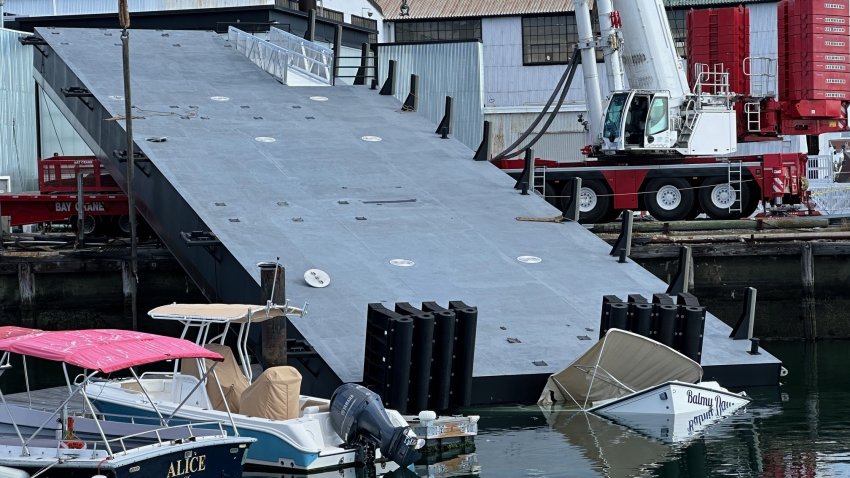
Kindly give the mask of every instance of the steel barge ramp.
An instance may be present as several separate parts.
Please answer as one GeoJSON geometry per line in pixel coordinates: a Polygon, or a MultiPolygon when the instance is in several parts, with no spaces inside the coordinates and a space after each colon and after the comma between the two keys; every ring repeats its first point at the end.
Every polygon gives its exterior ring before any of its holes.
{"type": "MultiPolygon", "coordinates": [[[[580,225],[516,221],[516,216],[551,217],[560,213],[536,195],[522,196],[513,188],[514,180],[489,163],[472,161],[472,152],[458,141],[439,139],[434,125],[416,113],[401,112],[399,102],[366,87],[289,87],[279,83],[235,50],[224,37],[208,32],[131,30],[131,64],[135,146],[148,158],[138,162],[135,189],[139,210],[210,301],[255,303],[260,295],[258,263],[278,257],[287,270],[286,291],[293,303],[310,302],[308,317],[293,320],[294,327],[314,347],[320,358],[301,366],[307,392],[328,393],[337,383],[362,379],[367,303],[436,301],[445,306],[452,299],[479,307],[473,378],[473,403],[535,401],[547,375],[561,369],[591,344],[581,336],[597,337],[603,295],[651,294],[665,291],[667,285],[633,262],[620,264],[608,254],[609,246],[580,225]],[[328,271],[332,285],[321,289],[308,287],[301,275],[311,267],[328,271]],[[221,243],[205,246],[184,240],[190,231],[211,231],[221,243]],[[519,263],[518,256],[541,257],[540,263],[519,263]],[[394,267],[392,259],[413,261],[413,267],[394,267]]],[[[125,146],[120,31],[40,28],[35,32],[47,42],[34,53],[36,81],[60,108],[120,185],[125,185],[125,146]],[[91,97],[66,96],[61,91],[70,87],[85,87],[91,97]]],[[[712,316],[706,322],[703,359],[707,378],[716,377],[729,386],[777,384],[781,363],[768,353],[749,355],[749,342],[729,340],[730,328],[712,316]]]]}

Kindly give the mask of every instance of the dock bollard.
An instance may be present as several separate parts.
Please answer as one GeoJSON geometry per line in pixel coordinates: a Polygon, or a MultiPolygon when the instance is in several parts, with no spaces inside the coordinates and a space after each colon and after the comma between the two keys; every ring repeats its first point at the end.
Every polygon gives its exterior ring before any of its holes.
{"type": "Polygon", "coordinates": [[[760,355],[759,348],[760,339],[756,338],[752,338],[750,339],[751,343],[751,347],[749,352],[748,353],[752,355],[760,355]]]}

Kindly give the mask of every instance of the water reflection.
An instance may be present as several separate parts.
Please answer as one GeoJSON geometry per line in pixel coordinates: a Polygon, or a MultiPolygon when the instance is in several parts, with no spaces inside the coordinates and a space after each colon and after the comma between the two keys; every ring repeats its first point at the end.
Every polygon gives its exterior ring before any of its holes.
{"type": "Polygon", "coordinates": [[[783,477],[850,476],[850,407],[847,403],[850,386],[850,348],[846,342],[822,342],[817,345],[797,343],[772,343],[767,348],[781,359],[790,372],[781,387],[746,390],[755,399],[748,408],[696,434],[678,436],[675,431],[677,424],[667,427],[652,424],[643,428],[629,428],[592,415],[567,411],[544,411],[537,407],[509,407],[474,410],[482,416],[476,447],[482,478],[516,477],[563,477],[602,476],[711,477],[720,476],[753,477],[783,477]]]}

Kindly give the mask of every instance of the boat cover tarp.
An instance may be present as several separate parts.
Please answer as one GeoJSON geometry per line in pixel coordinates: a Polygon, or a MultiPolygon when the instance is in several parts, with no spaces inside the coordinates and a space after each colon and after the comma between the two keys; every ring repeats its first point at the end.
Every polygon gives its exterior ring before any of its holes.
{"type": "Polygon", "coordinates": [[[173,359],[192,358],[202,358],[222,362],[222,356],[186,340],[133,331],[113,329],[89,329],[70,331],[42,331],[37,333],[12,337],[0,340],[0,351],[8,352],[65,363],[87,369],[107,373],[135,366],[173,359]]]}
{"type": "Polygon", "coordinates": [[[151,310],[148,314],[154,319],[185,320],[227,323],[243,323],[249,320],[253,322],[261,322],[272,318],[285,316],[284,306],[272,306],[268,308],[264,305],[234,304],[168,304],[151,310]]]}
{"type": "MultiPolygon", "coordinates": [[[[206,344],[205,348],[221,355],[225,359],[214,370],[214,374],[209,374],[205,386],[208,397],[213,408],[220,411],[226,411],[224,404],[225,399],[230,411],[236,413],[240,412],[240,398],[242,393],[250,384],[236,360],[232,351],[229,346],[218,344],[206,344]],[[221,385],[220,391],[216,382],[216,377],[221,385]],[[225,395],[222,400],[222,391],[225,395]]],[[[198,372],[197,360],[182,360],[181,365],[181,373],[192,375],[200,379],[202,375],[198,372]]],[[[205,359],[207,371],[212,366],[211,361],[205,359]]]]}
{"type": "Polygon", "coordinates": [[[651,339],[621,329],[610,329],[604,337],[565,369],[550,376],[537,403],[545,404],[574,402],[582,408],[597,401],[616,398],[663,383],[674,380],[691,383],[698,382],[703,374],[699,364],[673,349],[651,339]]]}
{"type": "Polygon", "coordinates": [[[279,366],[266,369],[242,394],[241,398],[240,413],[248,416],[265,418],[275,420],[283,420],[300,417],[300,388],[302,376],[295,368],[288,366],[279,366]]]}
{"type": "Polygon", "coordinates": [[[2,326],[0,329],[0,340],[19,336],[33,334],[41,331],[38,329],[33,329],[14,326],[2,326]]]}

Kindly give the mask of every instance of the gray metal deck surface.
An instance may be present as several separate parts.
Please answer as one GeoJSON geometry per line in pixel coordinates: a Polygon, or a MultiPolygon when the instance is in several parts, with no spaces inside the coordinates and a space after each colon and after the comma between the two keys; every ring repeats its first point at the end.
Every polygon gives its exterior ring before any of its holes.
{"type": "MultiPolygon", "coordinates": [[[[260,280],[255,264],[280,257],[287,270],[287,296],[296,304],[309,301],[309,315],[293,323],[343,382],[362,379],[366,307],[369,302],[409,302],[462,300],[479,308],[474,378],[551,373],[563,367],[592,344],[577,336],[596,337],[603,294],[662,293],[667,285],[634,263],[619,264],[608,254],[609,246],[578,224],[519,222],[517,216],[551,217],[560,213],[535,195],[521,196],[513,188],[514,181],[491,164],[472,161],[472,151],[455,140],[443,140],[434,134],[435,126],[415,113],[402,113],[398,101],[363,87],[289,87],[279,84],[211,32],[132,31],[133,103],[140,118],[134,122],[136,142],[152,163],[255,282],[260,280]],[[311,267],[328,271],[332,284],[323,290],[308,287],[300,276],[311,267]],[[521,255],[537,255],[543,261],[534,265],[516,261],[521,255]],[[394,257],[415,261],[413,268],[390,265],[394,257]],[[155,144],[144,139],[164,136],[168,141],[155,144]],[[363,141],[364,136],[380,136],[380,142],[363,141]],[[275,138],[274,142],[256,142],[257,137],[275,138]],[[317,94],[328,101],[311,100],[317,94]]],[[[123,115],[120,33],[100,30],[39,29],[59,57],[110,115],[123,115]]],[[[748,355],[749,342],[729,340],[730,328],[711,316],[706,325],[703,365],[759,365],[776,374],[779,362],[769,354],[748,355]]],[[[174,225],[163,221],[171,204],[156,204],[143,184],[140,191],[141,209],[162,235],[164,229],[192,230],[198,224],[174,225]]],[[[93,144],[103,123],[79,120],[77,127],[93,144]]],[[[69,115],[85,114],[77,98],[59,98],[69,115]]],[[[100,144],[91,145],[116,172],[115,161],[100,144]]],[[[57,91],[60,86],[47,70],[39,81],[57,91]]],[[[178,252],[174,254],[192,274],[191,256],[178,252]]],[[[217,296],[232,299],[224,290],[217,296]]]]}

